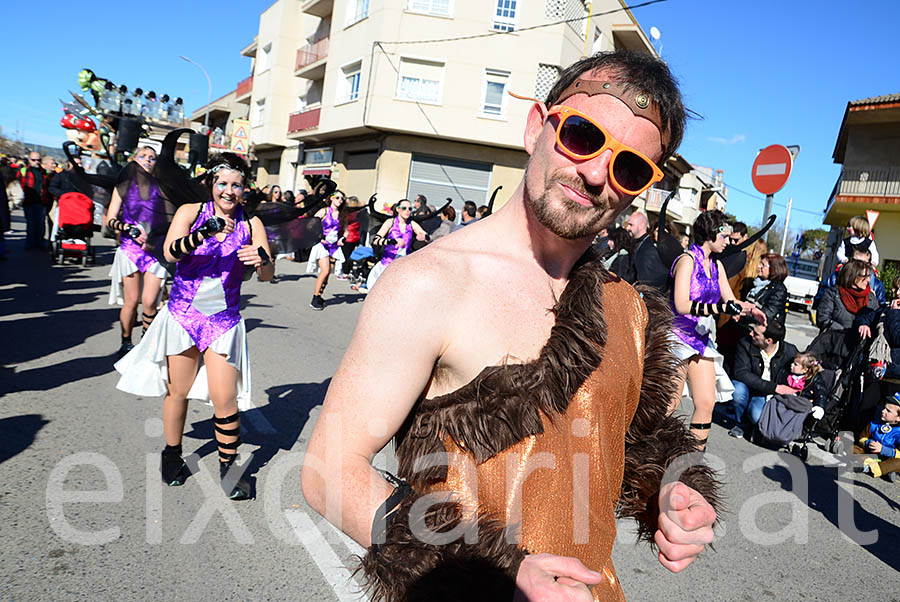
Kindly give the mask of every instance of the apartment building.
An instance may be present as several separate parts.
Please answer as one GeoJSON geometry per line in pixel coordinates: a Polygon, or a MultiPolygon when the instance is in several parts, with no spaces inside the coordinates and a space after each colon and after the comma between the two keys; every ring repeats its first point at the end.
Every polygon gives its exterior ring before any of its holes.
{"type": "Polygon", "coordinates": [[[229,149],[235,119],[246,120],[249,112],[249,105],[238,101],[241,86],[192,113],[190,119],[190,127],[199,132],[204,125],[210,129],[210,151],[220,151],[229,149]]]}
{"type": "MultiPolygon", "coordinates": [[[[251,60],[250,75],[231,93],[211,104],[210,122],[230,135],[232,119],[248,117],[251,123],[251,162],[258,185],[278,184],[285,189],[309,188],[309,179],[328,175],[347,193],[365,200],[375,192],[383,204],[423,194],[437,207],[449,196],[458,209],[464,200],[486,203],[495,187],[502,186],[496,200],[502,205],[520,183],[527,157],[523,144],[524,123],[531,103],[508,96],[510,90],[524,96],[545,97],[563,68],[590,53],[624,48],[655,53],[651,43],[622,0],[468,0],[278,0],[261,14],[258,34],[240,53],[251,60]]],[[[663,167],[667,178],[635,200],[634,207],[654,215],[670,189],[680,190],[668,207],[673,220],[688,228],[700,210],[723,208],[727,196],[719,173],[693,166],[678,154],[663,167]]],[[[205,107],[191,117],[197,123],[205,116],[205,107]]]]}
{"type": "MultiPolygon", "coordinates": [[[[883,266],[886,262],[900,262],[900,239],[893,234],[900,232],[900,94],[892,94],[848,102],[839,131],[833,155],[834,162],[842,165],[841,172],[826,205],[824,223],[833,226],[828,243],[833,254],[844,235],[843,229],[851,216],[866,215],[867,209],[880,212],[875,228],[877,245],[883,266]]],[[[832,262],[826,260],[825,273],[829,273],[832,262]]]]}
{"type": "MultiPolygon", "coordinates": [[[[530,104],[508,96],[508,89],[527,96],[543,97],[554,83],[560,70],[588,53],[623,48],[654,52],[649,40],[621,0],[594,0],[593,13],[619,11],[593,19],[583,0],[278,0],[261,14],[258,36],[240,53],[251,59],[251,75],[237,86],[232,100],[246,107],[251,123],[251,158],[258,182],[295,189],[308,186],[307,179],[319,175],[331,176],[347,193],[365,199],[375,191],[385,203],[422,193],[436,206],[450,196],[458,208],[463,200],[485,203],[496,186],[503,186],[497,200],[503,202],[519,184],[527,157],[523,144],[523,127],[530,104]]],[[[196,121],[205,114],[203,108],[191,117],[196,121]]]]}
{"type": "Polygon", "coordinates": [[[678,226],[682,234],[690,234],[693,223],[701,212],[709,210],[725,211],[727,202],[727,188],[724,184],[723,171],[707,167],[691,165],[682,155],[676,153],[663,164],[664,179],[655,186],[635,198],[632,204],[633,209],[641,211],[648,215],[652,221],[657,218],[665,200],[673,189],[676,193],[669,202],[667,209],[667,217],[678,226]]]}

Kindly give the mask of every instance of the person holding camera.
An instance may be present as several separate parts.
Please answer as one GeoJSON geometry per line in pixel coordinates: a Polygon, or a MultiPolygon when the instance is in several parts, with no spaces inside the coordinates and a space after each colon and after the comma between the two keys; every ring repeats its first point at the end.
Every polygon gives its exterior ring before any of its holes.
{"type": "Polygon", "coordinates": [[[181,456],[181,443],[187,411],[187,399],[210,399],[214,408],[213,420],[220,461],[220,473],[225,491],[230,499],[248,499],[251,492],[249,484],[229,474],[241,442],[239,410],[250,407],[250,376],[246,329],[240,313],[240,291],[247,267],[253,267],[261,280],[269,280],[273,274],[265,228],[258,217],[248,217],[242,207],[243,190],[249,180],[249,167],[239,155],[227,152],[210,158],[205,178],[212,199],[204,203],[187,203],[177,210],[164,243],[165,259],[178,264],[169,300],[138,345],[114,366],[122,374],[116,388],[133,394],[149,397],[166,393],[162,413],[166,446],[162,453],[161,468],[162,480],[171,486],[182,485],[187,475],[187,468],[181,456]],[[204,365],[198,373],[201,357],[204,365]]]}
{"type": "Polygon", "coordinates": [[[709,433],[714,404],[728,399],[717,392],[717,378],[728,379],[721,367],[722,359],[711,340],[715,317],[722,314],[737,316],[749,314],[764,324],[767,316],[752,303],[737,301],[729,285],[726,273],[720,261],[710,259],[712,254],[720,254],[729,242],[732,229],[724,213],[714,210],[700,214],[692,227],[695,244],[676,260],[671,270],[675,285],[671,288],[671,304],[676,315],[673,324],[675,354],[682,361],[680,374],[681,378],[670,411],[674,411],[679,406],[685,379],[689,385],[694,407],[689,427],[698,441],[698,448],[704,452],[709,433]]]}

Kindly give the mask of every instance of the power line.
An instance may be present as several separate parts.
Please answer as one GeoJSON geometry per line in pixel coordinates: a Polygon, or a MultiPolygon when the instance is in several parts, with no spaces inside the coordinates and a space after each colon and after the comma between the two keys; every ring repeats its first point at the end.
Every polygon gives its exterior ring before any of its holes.
{"type": "Polygon", "coordinates": [[[626,11],[668,1],[669,0],[649,0],[642,3],[593,14],[558,21],[509,31],[494,31],[486,33],[459,37],[427,40],[407,41],[395,41],[375,42],[379,44],[401,45],[420,44],[428,44],[459,41],[517,33],[579,21],[591,18],[609,15],[619,12],[626,11]]]}
{"type": "MultiPolygon", "coordinates": [[[[751,198],[756,200],[765,201],[765,197],[760,196],[746,191],[742,189],[727,183],[723,183],[731,190],[734,190],[751,198]]],[[[815,211],[805,210],[794,207],[792,207],[792,211],[802,213],[823,217],[823,211],[815,211]]],[[[773,201],[773,205],[778,206],[785,209],[787,205],[783,203],[778,203],[773,201]]]]}

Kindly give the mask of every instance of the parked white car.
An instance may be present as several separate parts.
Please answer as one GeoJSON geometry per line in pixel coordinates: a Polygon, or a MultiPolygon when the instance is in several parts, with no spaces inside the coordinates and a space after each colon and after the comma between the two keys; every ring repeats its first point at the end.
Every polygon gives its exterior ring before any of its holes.
{"type": "Polygon", "coordinates": [[[806,311],[810,310],[819,285],[819,281],[793,276],[788,276],[784,281],[788,294],[788,305],[798,306],[806,311]]]}

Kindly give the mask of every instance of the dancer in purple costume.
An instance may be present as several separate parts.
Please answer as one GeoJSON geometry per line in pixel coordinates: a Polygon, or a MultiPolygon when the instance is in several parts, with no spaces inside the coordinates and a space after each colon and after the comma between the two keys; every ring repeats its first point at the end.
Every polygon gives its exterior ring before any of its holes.
{"type": "Polygon", "coordinates": [[[122,375],[116,388],[138,395],[149,396],[167,393],[163,403],[163,419],[166,447],[162,453],[161,471],[164,483],[180,486],[186,477],[186,468],[180,453],[188,398],[210,398],[214,407],[214,423],[223,486],[230,499],[247,499],[250,495],[250,485],[228,471],[236,460],[240,439],[240,409],[249,409],[250,375],[245,326],[239,312],[241,286],[246,266],[253,266],[261,280],[269,280],[275,270],[268,258],[269,250],[264,226],[257,217],[247,218],[241,205],[243,190],[248,180],[249,171],[243,159],[232,153],[223,153],[210,159],[206,176],[213,200],[183,205],[176,212],[164,245],[166,259],[178,264],[169,301],[138,346],[115,365],[122,375]],[[201,357],[204,365],[197,373],[201,357]]]}
{"type": "Polygon", "coordinates": [[[416,240],[423,241],[430,239],[424,229],[416,222],[411,220],[412,204],[409,200],[403,199],[392,207],[393,220],[385,221],[372,241],[374,245],[383,244],[384,248],[381,260],[370,271],[366,284],[366,289],[370,290],[382,273],[396,258],[406,256],[411,250],[414,235],[416,240]]]}
{"type": "Polygon", "coordinates": [[[723,313],[734,315],[750,314],[765,324],[765,317],[752,303],[736,301],[721,262],[709,260],[712,253],[722,253],[729,240],[731,228],[723,212],[714,210],[702,213],[693,224],[694,245],[688,251],[677,258],[670,270],[675,282],[669,297],[675,314],[673,325],[673,351],[683,361],[676,396],[670,406],[670,414],[680,403],[685,378],[689,385],[694,406],[690,424],[691,431],[705,451],[714,405],[716,401],[717,364],[721,378],[727,378],[721,367],[721,357],[710,340],[714,317],[723,313]]]}
{"type": "Polygon", "coordinates": [[[108,210],[108,225],[120,233],[121,241],[110,270],[111,284],[109,305],[121,304],[120,317],[122,341],[119,355],[123,355],[133,348],[132,335],[139,299],[142,306],[143,331],[146,332],[156,315],[162,285],[167,275],[165,268],[148,251],[146,246],[148,229],[164,224],[165,216],[162,208],[163,198],[156,180],[150,175],[157,158],[155,150],[147,146],[139,149],[114,190],[108,210]]]}
{"type": "Polygon", "coordinates": [[[323,310],[325,305],[322,295],[327,284],[329,275],[333,272],[340,272],[345,258],[341,249],[344,243],[347,227],[346,204],[346,195],[340,190],[335,190],[330,199],[330,204],[326,207],[319,210],[314,216],[322,220],[323,239],[311,249],[310,255],[307,266],[307,273],[318,273],[313,296],[309,306],[315,310],[323,310]]]}

